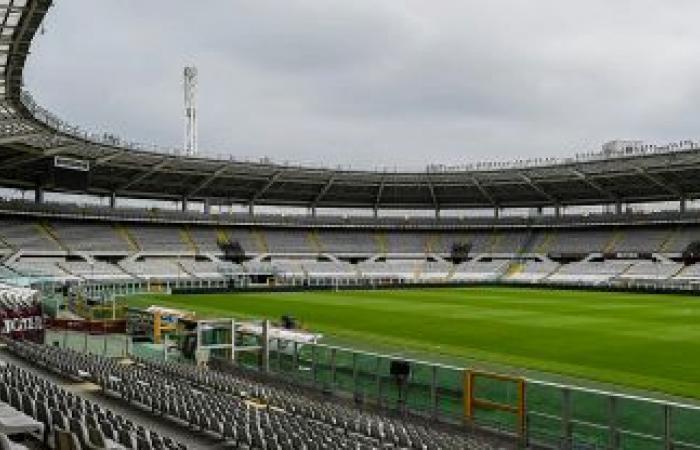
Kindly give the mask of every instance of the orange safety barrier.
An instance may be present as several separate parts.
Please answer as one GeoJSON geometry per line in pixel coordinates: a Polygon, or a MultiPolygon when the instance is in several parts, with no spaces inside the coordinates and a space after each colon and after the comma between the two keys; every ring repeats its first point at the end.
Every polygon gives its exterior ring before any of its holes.
{"type": "Polygon", "coordinates": [[[513,413],[517,419],[517,434],[522,439],[525,435],[525,420],[526,416],[525,405],[525,379],[521,377],[511,376],[484,371],[466,370],[464,378],[464,391],[465,417],[468,423],[473,423],[475,416],[475,410],[479,409],[488,410],[495,410],[513,413]],[[478,378],[483,378],[514,383],[517,385],[517,400],[516,404],[501,403],[475,397],[475,383],[478,378]]]}

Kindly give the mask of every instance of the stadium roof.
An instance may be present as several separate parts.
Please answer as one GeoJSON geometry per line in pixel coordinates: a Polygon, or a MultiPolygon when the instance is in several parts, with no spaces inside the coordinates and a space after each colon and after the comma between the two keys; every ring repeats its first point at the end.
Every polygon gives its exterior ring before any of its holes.
{"type": "Polygon", "coordinates": [[[470,169],[393,172],[341,170],[185,156],[175,153],[138,148],[110,135],[90,135],[66,124],[36,104],[22,86],[23,72],[31,43],[51,5],[52,0],[0,0],[0,173],[0,184],[7,187],[77,192],[138,198],[205,200],[215,202],[281,206],[424,209],[535,207],[679,200],[696,197],[700,192],[700,153],[695,146],[657,149],[629,154],[625,152],[503,165],[475,165],[470,169]],[[89,169],[78,187],[55,175],[53,159],[57,156],[89,162],[89,169]]]}

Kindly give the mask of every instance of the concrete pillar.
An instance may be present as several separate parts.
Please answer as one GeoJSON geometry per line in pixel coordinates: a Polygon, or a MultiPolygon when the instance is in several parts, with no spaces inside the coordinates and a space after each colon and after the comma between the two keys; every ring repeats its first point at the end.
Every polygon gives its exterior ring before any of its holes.
{"type": "Polygon", "coordinates": [[[35,203],[40,204],[44,202],[44,190],[43,186],[37,185],[35,188],[35,203]]]}
{"type": "Polygon", "coordinates": [[[205,215],[209,215],[211,210],[211,204],[209,199],[204,199],[203,204],[203,211],[205,215]]]}
{"type": "Polygon", "coordinates": [[[117,201],[117,197],[116,192],[112,192],[110,195],[109,200],[109,205],[112,209],[116,208],[117,201]]]}

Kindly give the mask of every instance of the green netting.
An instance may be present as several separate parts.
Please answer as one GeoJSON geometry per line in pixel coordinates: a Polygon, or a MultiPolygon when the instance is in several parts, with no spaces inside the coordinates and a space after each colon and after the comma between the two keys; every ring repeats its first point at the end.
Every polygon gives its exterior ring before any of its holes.
{"type": "Polygon", "coordinates": [[[346,392],[354,392],[354,353],[352,352],[341,350],[337,350],[335,357],[335,362],[336,366],[335,371],[335,386],[340,390],[346,392]]]}
{"type": "Polygon", "coordinates": [[[628,433],[621,433],[619,441],[619,448],[623,450],[663,450],[665,447],[663,441],[658,437],[648,437],[640,436],[628,433]]]}
{"type": "Polygon", "coordinates": [[[670,407],[672,431],[671,435],[674,441],[684,443],[700,444],[700,410],[694,409],[687,409],[675,407],[671,408],[670,407]]]}
{"type": "Polygon", "coordinates": [[[461,421],[464,416],[464,371],[450,368],[438,367],[437,372],[437,397],[438,411],[443,416],[461,421]]]}
{"type": "Polygon", "coordinates": [[[433,395],[432,382],[434,370],[432,366],[424,364],[412,364],[410,377],[406,389],[406,405],[412,410],[428,414],[433,414],[433,395]]]}
{"type": "Polygon", "coordinates": [[[621,398],[617,400],[617,422],[619,427],[633,432],[646,434],[656,436],[663,436],[665,427],[664,412],[663,406],[655,403],[630,399],[621,398]]]}

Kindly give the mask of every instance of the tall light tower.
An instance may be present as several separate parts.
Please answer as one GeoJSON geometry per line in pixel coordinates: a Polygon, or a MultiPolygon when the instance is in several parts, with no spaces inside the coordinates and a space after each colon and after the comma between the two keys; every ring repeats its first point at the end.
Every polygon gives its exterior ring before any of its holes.
{"type": "Polygon", "coordinates": [[[184,69],[184,91],[185,113],[185,136],[184,151],[187,156],[192,156],[196,155],[198,150],[197,127],[196,99],[197,85],[197,68],[194,66],[186,66],[184,69]]]}

